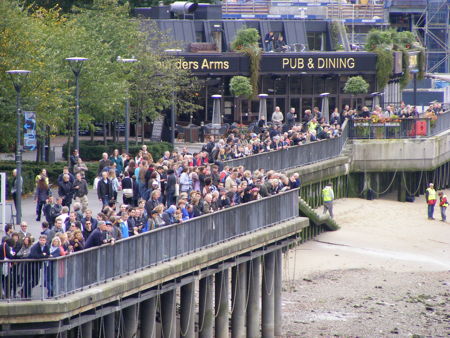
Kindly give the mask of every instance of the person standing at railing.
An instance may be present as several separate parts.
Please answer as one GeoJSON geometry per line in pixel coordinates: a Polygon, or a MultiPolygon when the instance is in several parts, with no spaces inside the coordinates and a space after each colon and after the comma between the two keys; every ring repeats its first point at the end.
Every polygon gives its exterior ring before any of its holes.
{"type": "Polygon", "coordinates": [[[275,39],[274,32],[270,31],[265,35],[264,42],[264,50],[267,52],[272,52],[274,47],[274,41],[275,39]]]}
{"type": "Polygon", "coordinates": [[[330,181],[322,191],[323,203],[323,214],[326,214],[327,210],[329,213],[331,218],[333,218],[334,217],[333,212],[333,208],[334,192],[332,187],[332,183],[330,181]]]}
{"type": "Polygon", "coordinates": [[[275,110],[272,115],[272,121],[275,125],[279,126],[282,124],[284,117],[282,112],[281,111],[279,106],[277,106],[276,105],[275,110]]]}
{"type": "Polygon", "coordinates": [[[428,219],[430,220],[434,220],[434,209],[436,202],[437,198],[435,188],[434,190],[434,185],[433,183],[429,183],[429,187],[426,190],[425,194],[426,202],[428,206],[428,219]]]}

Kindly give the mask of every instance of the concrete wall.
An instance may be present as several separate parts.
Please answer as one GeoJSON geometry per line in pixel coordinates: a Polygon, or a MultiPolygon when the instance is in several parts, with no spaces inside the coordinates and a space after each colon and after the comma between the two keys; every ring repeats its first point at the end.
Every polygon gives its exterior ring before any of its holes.
{"type": "Polygon", "coordinates": [[[390,140],[353,140],[351,159],[351,171],[393,171],[397,170],[410,171],[432,170],[450,160],[450,134],[448,132],[435,137],[416,139],[390,140]]]}

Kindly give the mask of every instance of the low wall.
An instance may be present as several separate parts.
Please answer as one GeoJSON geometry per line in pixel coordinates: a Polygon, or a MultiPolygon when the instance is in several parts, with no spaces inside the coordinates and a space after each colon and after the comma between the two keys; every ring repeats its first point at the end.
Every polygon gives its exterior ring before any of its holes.
{"type": "Polygon", "coordinates": [[[362,140],[352,140],[351,170],[360,172],[369,171],[378,171],[376,172],[401,170],[404,171],[413,171],[432,170],[449,161],[450,161],[450,131],[437,136],[417,139],[402,139],[362,140]]]}

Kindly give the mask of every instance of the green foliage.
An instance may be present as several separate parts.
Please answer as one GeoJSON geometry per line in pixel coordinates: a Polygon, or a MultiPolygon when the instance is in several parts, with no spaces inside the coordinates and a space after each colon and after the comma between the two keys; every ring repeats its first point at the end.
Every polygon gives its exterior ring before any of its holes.
{"type": "Polygon", "coordinates": [[[242,76],[234,76],[230,81],[230,91],[233,96],[238,97],[251,97],[253,90],[249,78],[242,76]]]}
{"type": "Polygon", "coordinates": [[[260,38],[259,34],[257,30],[253,28],[246,28],[244,25],[237,33],[235,39],[231,44],[232,49],[239,52],[245,53],[249,57],[250,61],[250,80],[253,90],[252,96],[256,96],[258,93],[258,85],[260,69],[261,51],[259,44],[260,38]]]}
{"type": "Polygon", "coordinates": [[[381,90],[385,87],[389,80],[392,74],[393,62],[393,53],[389,50],[379,48],[374,50],[377,55],[376,71],[377,85],[379,90],[381,90]]]}
{"type": "Polygon", "coordinates": [[[234,41],[232,41],[231,46],[232,50],[238,51],[241,50],[246,47],[254,46],[258,47],[260,39],[261,39],[258,31],[254,28],[248,28],[244,26],[242,28],[237,31],[234,41]]]}
{"type": "Polygon", "coordinates": [[[27,69],[32,71],[22,91],[22,109],[37,112],[37,133],[40,137],[62,133],[71,134],[73,123],[75,81],[73,73],[64,58],[78,56],[90,58],[83,65],[80,77],[80,128],[89,128],[93,122],[123,121],[124,102],[127,96],[131,98],[131,111],[146,119],[156,116],[171,105],[173,91],[177,92],[178,112],[188,112],[200,108],[192,100],[198,89],[197,80],[186,71],[180,71],[173,67],[161,67],[169,58],[163,50],[174,47],[174,43],[160,33],[153,24],[148,32],[141,32],[139,21],[130,19],[128,4],[120,5],[117,0],[90,0],[73,2],[84,7],[74,7],[65,15],[59,8],[46,9],[37,6],[44,3],[48,7],[55,2],[64,1],[39,0],[31,7],[23,9],[15,0],[1,0],[0,5],[2,16],[0,23],[0,124],[4,131],[0,140],[0,151],[13,150],[15,141],[15,91],[5,71],[11,69],[27,69]],[[116,61],[118,56],[126,58],[133,56],[139,58],[139,63],[124,73],[124,65],[116,61]],[[162,75],[155,81],[155,74],[162,75]]]}
{"type": "Polygon", "coordinates": [[[346,93],[353,94],[363,94],[367,93],[369,88],[369,84],[364,80],[362,76],[353,76],[355,77],[350,77],[345,84],[344,88],[344,92],[346,93]]]}
{"type": "MultiPolygon", "coordinates": [[[[120,152],[124,151],[125,147],[124,143],[111,143],[106,146],[100,141],[96,141],[92,142],[88,141],[80,141],[80,157],[85,161],[99,161],[103,152],[110,154],[112,153],[114,149],[118,149],[120,152]]],[[[145,143],[149,152],[150,152],[155,160],[160,159],[163,155],[165,151],[172,151],[173,148],[171,144],[166,142],[152,142],[148,143],[145,143]]],[[[137,155],[142,145],[129,145],[129,151],[132,156],[137,155]]],[[[66,143],[63,147],[63,154],[67,160],[67,150],[68,144],[66,143]]],[[[73,149],[73,145],[71,145],[71,149],[73,149]]]]}
{"type": "Polygon", "coordinates": [[[419,48],[418,61],[418,66],[419,70],[418,77],[419,80],[423,80],[425,76],[426,58],[425,53],[425,49],[423,48],[419,48]]]}
{"type": "Polygon", "coordinates": [[[409,31],[404,31],[400,32],[396,32],[394,36],[394,44],[400,49],[404,47],[405,48],[410,49],[416,41],[416,37],[415,37],[414,33],[413,33],[409,31]]]}
{"type": "Polygon", "coordinates": [[[409,62],[409,55],[408,50],[404,49],[402,49],[402,71],[403,73],[400,79],[400,86],[402,89],[406,87],[409,82],[410,78],[410,74],[409,67],[410,63],[409,62]]]}
{"type": "MultiPolygon", "coordinates": [[[[392,75],[392,72],[394,59],[392,54],[392,50],[402,51],[402,67],[403,73],[400,82],[402,89],[406,86],[410,79],[408,50],[415,49],[424,50],[421,48],[416,48],[416,38],[413,32],[406,31],[398,32],[394,29],[391,29],[383,31],[375,29],[372,29],[367,36],[366,45],[366,50],[377,53],[377,84],[379,90],[383,89],[392,75]]],[[[423,79],[425,62],[424,55],[419,54],[420,71],[419,78],[423,79]]]]}
{"type": "MultiPolygon", "coordinates": [[[[63,167],[68,164],[64,162],[59,162],[51,164],[24,161],[22,166],[23,188],[23,194],[30,194],[34,193],[35,187],[35,178],[44,167],[47,171],[50,183],[51,184],[56,185],[58,176],[62,173],[63,167]]],[[[8,185],[10,188],[13,182],[12,172],[16,167],[15,161],[0,161],[0,172],[6,172],[8,175],[8,185]]],[[[88,171],[86,173],[86,180],[92,184],[96,175],[98,167],[98,163],[86,163],[88,167],[88,171]]],[[[8,188],[8,195],[10,191],[8,188]]]]}
{"type": "Polygon", "coordinates": [[[367,36],[365,45],[367,50],[369,51],[373,51],[378,48],[383,47],[387,47],[392,44],[392,32],[393,31],[389,30],[384,31],[376,29],[371,29],[373,30],[370,30],[367,36]]]}

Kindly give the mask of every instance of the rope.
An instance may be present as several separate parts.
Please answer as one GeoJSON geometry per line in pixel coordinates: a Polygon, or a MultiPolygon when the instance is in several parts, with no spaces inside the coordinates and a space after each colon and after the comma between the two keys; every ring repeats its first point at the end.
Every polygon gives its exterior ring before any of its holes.
{"type": "Polygon", "coordinates": [[[217,318],[219,314],[220,310],[220,306],[222,297],[223,281],[224,280],[223,275],[224,270],[222,264],[222,270],[221,275],[222,273],[220,288],[219,299],[218,304],[215,304],[217,308],[217,313],[214,314],[214,318],[217,318]]]}
{"type": "Polygon", "coordinates": [[[272,291],[268,292],[267,287],[267,275],[265,265],[265,255],[263,255],[263,259],[264,273],[264,286],[266,294],[266,295],[271,296],[273,292],[274,288],[274,277],[273,275],[272,282],[271,290],[272,291]]]}
{"type": "MultiPolygon", "coordinates": [[[[162,310],[160,314],[161,316],[161,324],[162,336],[163,338],[166,337],[164,333],[164,329],[162,313],[163,312],[162,310]]],[[[173,319],[172,317],[169,333],[167,337],[171,337],[171,333],[173,329],[174,323],[173,319]]],[[[174,295],[173,300],[173,306],[175,310],[176,302],[176,295],[174,295]]]]}
{"type": "Polygon", "coordinates": [[[372,188],[370,184],[369,185],[369,189],[375,192],[376,194],[381,195],[385,193],[390,189],[394,182],[397,172],[397,169],[394,173],[394,174],[390,183],[387,188],[383,191],[382,192],[378,192],[373,189],[372,188]]]}
{"type": "Polygon", "coordinates": [[[201,324],[198,331],[201,332],[203,331],[205,318],[206,316],[206,301],[208,297],[208,288],[211,281],[210,278],[212,277],[208,276],[207,275],[205,282],[206,286],[205,289],[205,293],[203,305],[203,310],[204,308],[201,324]]]}
{"type": "MultiPolygon", "coordinates": [[[[106,334],[104,326],[104,316],[101,316],[100,319],[100,325],[99,323],[100,328],[99,333],[99,337],[103,337],[107,335],[106,334]],[[103,332],[103,336],[102,334],[103,332]]],[[[102,308],[103,310],[103,307],[102,308]]]]}
{"type": "MultiPolygon", "coordinates": [[[[135,314],[136,323],[140,322],[139,321],[139,313],[140,307],[140,303],[139,301],[136,305],[136,316],[135,314]]],[[[133,337],[137,337],[137,328],[136,326],[136,331],[134,332],[133,337]]]]}
{"type": "Polygon", "coordinates": [[[248,268],[247,275],[247,298],[244,312],[246,313],[248,307],[250,291],[250,286],[251,278],[253,275],[253,263],[251,259],[249,262],[250,267],[248,268]]]}
{"type": "Polygon", "coordinates": [[[414,196],[417,194],[420,189],[422,181],[423,174],[423,170],[422,169],[421,174],[419,180],[418,186],[415,192],[413,193],[410,192],[407,186],[406,180],[404,172],[402,172],[402,176],[405,187],[405,189],[409,195],[414,196]]]}
{"type": "Polygon", "coordinates": [[[187,335],[187,331],[189,330],[191,318],[192,317],[191,314],[193,311],[191,311],[192,303],[194,299],[194,290],[192,290],[191,294],[191,298],[189,304],[189,314],[187,327],[185,332],[183,332],[183,328],[181,326],[181,319],[180,322],[180,336],[185,337],[187,335]]]}
{"type": "Polygon", "coordinates": [[[237,265],[235,267],[236,270],[235,275],[234,292],[232,306],[231,310],[231,314],[233,314],[235,307],[236,302],[236,298],[238,286],[238,281],[239,269],[237,265]]]}

